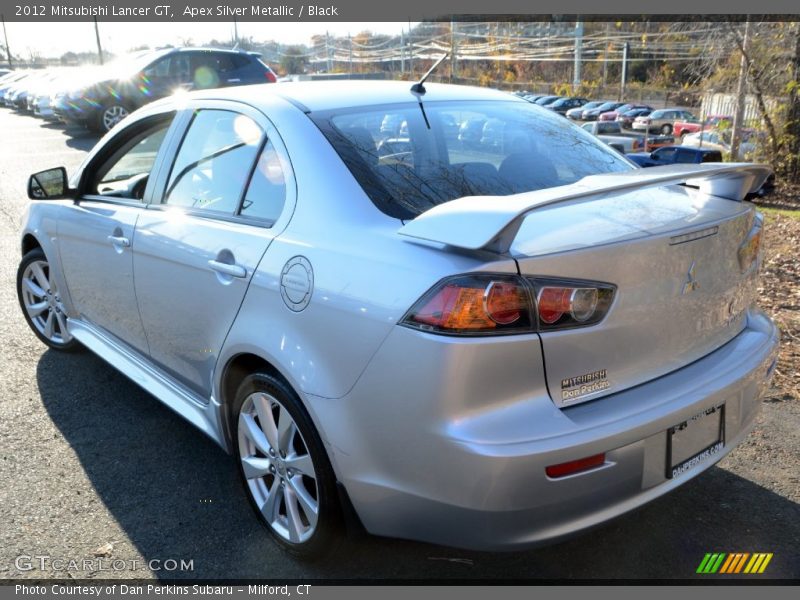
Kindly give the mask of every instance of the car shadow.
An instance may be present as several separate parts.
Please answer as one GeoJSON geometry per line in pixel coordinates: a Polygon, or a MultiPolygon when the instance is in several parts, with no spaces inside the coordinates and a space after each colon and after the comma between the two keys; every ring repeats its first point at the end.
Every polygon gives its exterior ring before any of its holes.
{"type": "Polygon", "coordinates": [[[382,579],[386,580],[475,579],[514,580],[543,579],[660,579],[726,576],[694,575],[706,552],[774,552],[774,557],[764,578],[800,578],[800,505],[717,466],[681,488],[641,509],[583,535],[549,547],[515,553],[482,553],[361,535],[347,541],[332,558],[309,564],[292,559],[276,547],[254,517],[238,479],[235,461],[185,421],[91,353],[65,354],[49,350],[43,354],[37,366],[38,385],[46,412],[74,452],[105,508],[145,560],[174,558],[193,559],[193,571],[171,573],[170,578],[235,579],[382,579]]]}
{"type": "Polygon", "coordinates": [[[65,143],[67,147],[74,149],[88,152],[92,149],[100,138],[97,134],[91,132],[84,128],[77,126],[68,126],[63,132],[66,138],[65,143]]]}

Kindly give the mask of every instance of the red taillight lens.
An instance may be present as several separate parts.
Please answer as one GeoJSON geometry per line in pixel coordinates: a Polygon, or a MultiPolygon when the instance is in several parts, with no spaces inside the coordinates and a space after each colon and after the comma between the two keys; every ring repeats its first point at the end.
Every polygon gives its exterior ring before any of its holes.
{"type": "Polygon", "coordinates": [[[579,287],[575,285],[539,285],[537,289],[537,311],[540,323],[544,329],[557,324],[561,327],[595,323],[605,315],[610,305],[613,295],[613,288],[609,286],[585,287],[579,287]]]}
{"type": "Polygon", "coordinates": [[[271,83],[275,83],[277,82],[277,78],[275,74],[271,69],[267,69],[266,73],[265,73],[267,81],[271,83]]]}
{"type": "Polygon", "coordinates": [[[551,478],[557,478],[589,470],[600,466],[605,463],[605,454],[602,453],[580,459],[546,467],[546,475],[551,478]]]}
{"type": "Polygon", "coordinates": [[[484,307],[489,318],[499,325],[509,325],[519,320],[529,308],[528,291],[523,287],[513,282],[493,281],[487,286],[484,297],[484,307]]]}
{"type": "Polygon", "coordinates": [[[564,314],[569,312],[571,289],[566,288],[544,287],[539,291],[537,305],[539,318],[543,323],[552,324],[559,320],[564,314]]]}
{"type": "Polygon", "coordinates": [[[464,276],[448,279],[426,294],[406,316],[403,322],[421,329],[446,333],[500,333],[532,331],[530,290],[522,278],[504,275],[492,276],[464,276]]]}

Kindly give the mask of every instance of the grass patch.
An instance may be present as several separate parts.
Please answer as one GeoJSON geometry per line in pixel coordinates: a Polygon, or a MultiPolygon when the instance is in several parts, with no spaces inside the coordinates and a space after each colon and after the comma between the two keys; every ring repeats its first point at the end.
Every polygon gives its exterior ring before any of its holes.
{"type": "Polygon", "coordinates": [[[800,210],[785,209],[760,206],[757,205],[757,209],[768,217],[774,217],[778,215],[782,215],[788,217],[798,220],[800,220],[800,210]]]}

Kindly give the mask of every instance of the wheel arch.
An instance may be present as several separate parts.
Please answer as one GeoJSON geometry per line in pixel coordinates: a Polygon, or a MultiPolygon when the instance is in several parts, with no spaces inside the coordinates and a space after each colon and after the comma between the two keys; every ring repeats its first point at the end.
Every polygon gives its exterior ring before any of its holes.
{"type": "Polygon", "coordinates": [[[31,251],[37,249],[37,248],[42,249],[42,246],[38,239],[31,233],[26,233],[23,237],[21,243],[21,252],[22,256],[24,256],[31,251]]]}
{"type": "Polygon", "coordinates": [[[312,412],[295,385],[270,361],[262,356],[249,350],[243,350],[228,358],[222,369],[218,387],[221,410],[222,432],[229,449],[233,450],[236,438],[233,423],[232,406],[238,388],[244,378],[255,373],[264,373],[279,379],[294,391],[307,411],[311,415],[312,421],[319,432],[318,426],[312,412]]]}

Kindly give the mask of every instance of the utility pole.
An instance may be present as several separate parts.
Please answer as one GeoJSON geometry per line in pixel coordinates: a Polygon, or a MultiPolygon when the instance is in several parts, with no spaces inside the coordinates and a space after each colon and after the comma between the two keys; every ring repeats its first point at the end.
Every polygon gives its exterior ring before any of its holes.
{"type": "Polygon", "coordinates": [[[453,20],[451,20],[451,75],[450,80],[452,84],[454,78],[457,77],[457,51],[456,28],[456,22],[453,20]]]}
{"type": "Polygon", "coordinates": [[[331,74],[332,68],[332,64],[330,48],[329,32],[327,30],[326,33],[325,44],[326,60],[327,72],[331,74]]]}
{"type": "Polygon", "coordinates": [[[622,101],[625,95],[625,91],[627,75],[627,69],[629,50],[629,43],[625,41],[623,48],[622,68],[621,73],[620,92],[619,101],[622,101]]]}
{"type": "Polygon", "coordinates": [[[746,86],[748,67],[747,53],[748,49],[750,32],[749,14],[746,19],[744,35],[742,40],[739,75],[737,87],[736,107],[734,115],[732,136],[731,139],[731,160],[735,162],[738,160],[739,149],[741,141],[741,132],[744,114],[746,99],[746,86]]]}
{"type": "Polygon", "coordinates": [[[5,46],[9,68],[13,70],[12,58],[9,46],[8,41],[5,22],[4,15],[0,15],[0,20],[2,20],[3,32],[4,34],[5,46]]]}
{"type": "Polygon", "coordinates": [[[603,56],[603,60],[602,83],[603,91],[605,94],[605,87],[607,83],[608,65],[608,52],[610,48],[610,44],[609,40],[611,28],[611,22],[607,22],[606,27],[606,35],[604,51],[603,56]]]}
{"type": "Polygon", "coordinates": [[[100,39],[98,22],[96,17],[93,17],[96,37],[96,42],[98,51],[99,63],[101,65],[105,64],[104,63],[103,53],[100,39]]]}
{"type": "Polygon", "coordinates": [[[233,18],[234,32],[234,43],[235,47],[238,47],[239,42],[238,29],[238,25],[235,17],[233,18]]]}
{"type": "Polygon", "coordinates": [[[409,19],[409,72],[413,74],[414,70],[413,63],[413,40],[411,36],[411,23],[409,19]]]}
{"type": "Polygon", "coordinates": [[[583,26],[583,21],[577,21],[575,25],[574,65],[573,93],[576,93],[581,84],[582,79],[581,76],[582,48],[583,26]]]}
{"type": "Polygon", "coordinates": [[[348,33],[348,55],[349,71],[350,75],[349,78],[352,78],[353,68],[353,52],[352,39],[350,33],[348,33]]]}
{"type": "Polygon", "coordinates": [[[405,41],[404,30],[401,29],[400,40],[400,49],[401,69],[401,73],[405,73],[405,41]]]}

